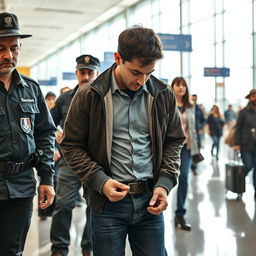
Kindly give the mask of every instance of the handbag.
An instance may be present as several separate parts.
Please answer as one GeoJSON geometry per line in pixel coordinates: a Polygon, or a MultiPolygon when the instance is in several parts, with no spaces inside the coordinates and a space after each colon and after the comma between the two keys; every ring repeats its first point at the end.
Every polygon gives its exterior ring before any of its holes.
{"type": "Polygon", "coordinates": [[[204,160],[204,158],[202,154],[200,153],[197,154],[192,156],[192,160],[193,164],[196,164],[204,160]]]}
{"type": "Polygon", "coordinates": [[[231,128],[228,132],[224,140],[224,143],[230,146],[231,147],[235,146],[234,145],[234,139],[236,128],[235,126],[231,128]]]}

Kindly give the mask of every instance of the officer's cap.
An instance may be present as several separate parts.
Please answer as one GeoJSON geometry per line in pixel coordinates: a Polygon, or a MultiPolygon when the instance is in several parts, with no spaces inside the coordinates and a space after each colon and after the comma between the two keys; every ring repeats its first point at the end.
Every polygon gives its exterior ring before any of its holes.
{"type": "Polygon", "coordinates": [[[0,13],[0,38],[7,37],[17,36],[23,38],[30,37],[33,35],[25,34],[21,34],[20,30],[19,29],[19,25],[17,16],[14,14],[9,13],[5,12],[1,12],[3,13],[0,13]]]}
{"type": "Polygon", "coordinates": [[[76,69],[83,69],[98,70],[100,66],[100,62],[98,58],[94,57],[95,56],[85,54],[78,57],[76,59],[77,64],[76,69]]]}

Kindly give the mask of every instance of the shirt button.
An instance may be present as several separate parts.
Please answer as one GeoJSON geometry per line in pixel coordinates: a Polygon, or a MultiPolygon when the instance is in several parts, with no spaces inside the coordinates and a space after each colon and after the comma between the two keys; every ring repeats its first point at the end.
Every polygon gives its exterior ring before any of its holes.
{"type": "Polygon", "coordinates": [[[10,121],[11,119],[11,123],[12,122],[15,120],[11,117],[10,121]]]}

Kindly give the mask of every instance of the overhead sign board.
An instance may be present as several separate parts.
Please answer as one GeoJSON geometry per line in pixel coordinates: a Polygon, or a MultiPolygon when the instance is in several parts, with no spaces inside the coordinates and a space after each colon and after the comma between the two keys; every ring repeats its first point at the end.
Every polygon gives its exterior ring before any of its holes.
{"type": "Polygon", "coordinates": [[[222,67],[224,68],[211,67],[213,68],[207,67],[205,67],[204,70],[204,76],[209,77],[229,77],[230,75],[230,69],[228,68],[222,67]]]}
{"type": "Polygon", "coordinates": [[[161,34],[161,33],[157,35],[160,37],[160,38],[163,45],[163,50],[170,51],[191,52],[192,50],[192,39],[191,35],[177,34],[161,34]]]}
{"type": "Polygon", "coordinates": [[[51,78],[47,80],[45,79],[46,80],[41,80],[39,79],[38,81],[39,85],[50,86],[55,86],[57,83],[57,78],[55,77],[51,77],[51,78]]]}
{"type": "Polygon", "coordinates": [[[74,72],[63,72],[63,80],[76,80],[77,78],[74,72]]]}

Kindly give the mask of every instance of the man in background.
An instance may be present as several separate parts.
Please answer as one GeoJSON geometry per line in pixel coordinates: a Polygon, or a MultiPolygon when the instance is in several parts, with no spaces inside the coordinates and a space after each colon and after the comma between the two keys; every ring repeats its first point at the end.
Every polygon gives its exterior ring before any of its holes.
{"type": "Polygon", "coordinates": [[[232,105],[230,104],[229,103],[228,108],[224,113],[225,122],[227,126],[228,130],[230,130],[235,125],[237,116],[236,115],[235,111],[232,109],[232,105]]]}
{"type": "MultiPolygon", "coordinates": [[[[56,199],[56,203],[52,219],[51,231],[50,232],[50,237],[52,244],[51,251],[52,249],[52,256],[66,256],[68,253],[68,247],[70,244],[70,237],[69,232],[72,216],[72,210],[76,205],[77,198],[79,198],[79,191],[81,187],[81,182],[77,176],[71,170],[63,158],[61,158],[59,162],[59,171],[57,180],[56,199]]],[[[54,122],[58,129],[56,139],[59,144],[62,138],[62,131],[64,124],[71,102],[78,89],[93,81],[98,75],[100,64],[99,60],[95,57],[87,54],[76,57],[77,66],[76,67],[76,74],[78,81],[78,83],[76,87],[60,95],[56,102],[55,106],[51,111],[54,122]]],[[[92,249],[90,206],[86,208],[86,223],[83,234],[81,244],[83,256],[90,256],[92,249]]]]}
{"type": "Polygon", "coordinates": [[[45,95],[45,100],[49,110],[51,110],[55,105],[56,98],[56,94],[54,92],[50,91],[45,95]]]}

